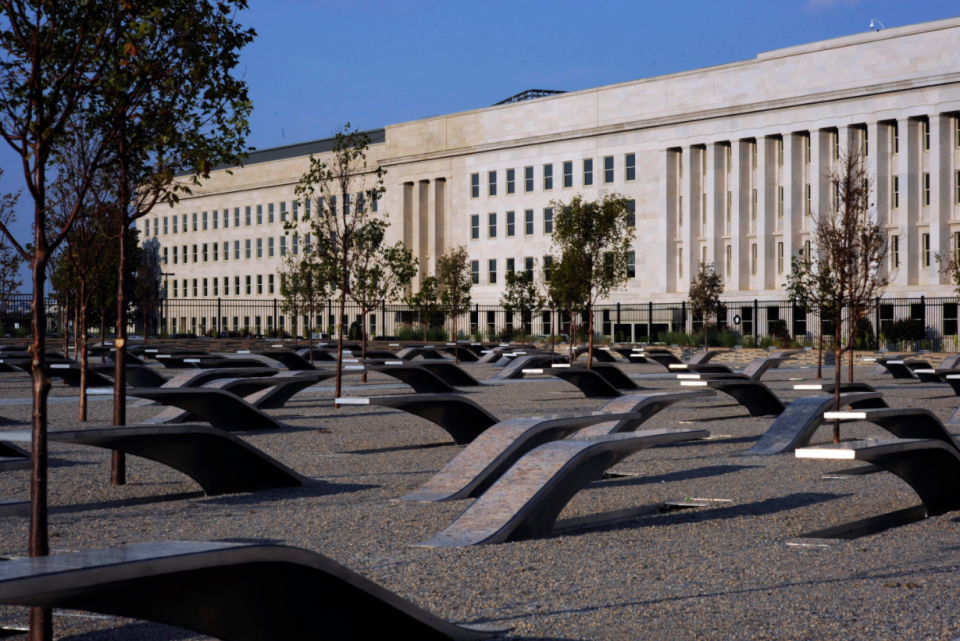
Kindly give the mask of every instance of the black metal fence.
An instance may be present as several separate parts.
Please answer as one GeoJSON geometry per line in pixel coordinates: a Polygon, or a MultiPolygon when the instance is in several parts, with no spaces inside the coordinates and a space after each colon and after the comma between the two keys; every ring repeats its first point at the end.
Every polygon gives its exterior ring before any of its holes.
{"type": "MultiPolygon", "coordinates": [[[[273,337],[336,334],[338,302],[330,299],[313,317],[285,315],[281,299],[200,298],[159,300],[131,308],[128,331],[131,335],[170,336],[186,335],[237,338],[252,336],[273,337]]],[[[920,298],[886,298],[878,300],[874,310],[859,321],[861,348],[922,349],[958,352],[958,302],[956,298],[920,298]]],[[[815,344],[820,336],[833,337],[832,318],[821,319],[816,309],[802,309],[786,301],[753,300],[725,300],[726,310],[719,320],[723,340],[741,343],[787,340],[806,345],[815,344]]],[[[593,310],[595,334],[622,342],[676,342],[702,331],[702,323],[690,313],[687,303],[652,303],[599,305],[593,310]]],[[[456,320],[458,337],[500,341],[519,337],[521,330],[528,336],[570,335],[573,330],[583,337],[587,323],[580,314],[570,318],[560,312],[511,313],[499,305],[476,305],[456,320]]],[[[399,340],[451,340],[454,319],[439,312],[427,319],[406,305],[384,305],[362,317],[356,304],[346,305],[344,324],[354,336],[364,322],[369,336],[399,340]]],[[[0,305],[0,321],[6,335],[30,335],[30,295],[16,295],[0,305]]],[[[74,327],[53,299],[46,299],[47,331],[62,333],[65,326],[72,332],[74,327]]],[[[98,319],[90,319],[89,332],[99,334],[98,319]]]]}

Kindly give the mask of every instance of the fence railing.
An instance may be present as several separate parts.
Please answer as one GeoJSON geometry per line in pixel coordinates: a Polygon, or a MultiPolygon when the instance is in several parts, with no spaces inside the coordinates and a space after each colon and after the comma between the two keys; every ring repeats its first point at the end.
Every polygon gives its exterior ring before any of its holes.
{"type": "MultiPolygon", "coordinates": [[[[130,307],[128,334],[144,336],[279,337],[322,333],[337,334],[338,301],[330,300],[311,317],[284,313],[282,299],[205,298],[201,299],[162,299],[130,307]]],[[[859,348],[958,350],[958,302],[956,298],[889,298],[879,299],[869,314],[859,320],[859,348]]],[[[726,311],[719,317],[720,340],[757,344],[788,340],[807,345],[815,345],[821,334],[831,338],[834,333],[832,318],[821,318],[816,309],[804,309],[785,301],[753,300],[725,300],[726,311]]],[[[676,342],[686,335],[702,332],[702,322],[691,313],[687,303],[651,303],[599,305],[593,309],[595,334],[622,342],[676,342]]],[[[574,331],[583,338],[588,319],[548,310],[522,314],[508,311],[499,305],[474,305],[456,320],[459,338],[503,340],[519,337],[521,330],[528,336],[570,335],[574,331]]],[[[362,317],[356,304],[346,305],[344,324],[355,337],[364,323],[369,337],[424,341],[423,326],[427,326],[426,340],[451,340],[453,318],[439,310],[427,317],[403,304],[383,305],[362,317]]],[[[0,322],[6,335],[30,335],[30,295],[17,294],[0,303],[0,322]]],[[[60,333],[74,330],[73,309],[66,320],[64,311],[52,298],[45,300],[48,332],[60,333]]],[[[101,322],[96,313],[88,321],[88,332],[98,336],[101,322]]],[[[108,322],[107,335],[114,333],[113,321],[108,322]]]]}

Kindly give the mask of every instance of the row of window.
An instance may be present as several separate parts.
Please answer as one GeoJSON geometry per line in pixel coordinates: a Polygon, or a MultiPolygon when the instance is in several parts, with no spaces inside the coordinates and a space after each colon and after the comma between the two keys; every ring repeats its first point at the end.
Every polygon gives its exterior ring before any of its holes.
{"type": "MultiPolygon", "coordinates": [[[[273,236],[266,239],[266,246],[263,238],[245,239],[241,248],[241,240],[233,240],[233,260],[250,259],[263,259],[266,252],[266,258],[275,258],[275,249],[278,244],[280,257],[286,256],[288,251],[288,241],[287,236],[280,236],[277,245],[273,236]]],[[[192,263],[206,262],[212,256],[212,262],[218,262],[220,258],[220,243],[215,243],[192,244],[192,252],[187,253],[191,246],[183,245],[182,249],[178,246],[166,247],[162,247],[162,256],[163,264],[175,264],[187,264],[192,254],[192,263]]],[[[301,243],[301,239],[296,233],[290,237],[290,252],[294,255],[299,255],[301,243]]],[[[231,241],[223,241],[222,246],[223,261],[229,261],[231,257],[231,241]]],[[[303,239],[303,252],[308,255],[311,250],[311,234],[306,234],[303,239]]]]}
{"type": "MultiPolygon", "coordinates": [[[[599,176],[595,175],[597,170],[594,159],[582,159],[580,170],[581,186],[586,187],[593,186],[598,179],[604,184],[611,184],[615,182],[616,169],[615,156],[607,156],[600,159],[599,176]]],[[[625,182],[636,181],[636,153],[630,153],[623,156],[622,174],[625,182]]],[[[562,161],[561,166],[561,185],[563,189],[574,188],[574,161],[562,161]]],[[[554,187],[554,164],[550,163],[541,166],[540,178],[542,191],[551,191],[554,187]]],[[[524,194],[535,191],[535,166],[527,166],[522,169],[522,185],[524,194]]],[[[487,197],[496,197],[499,192],[499,170],[486,171],[487,197]]],[[[508,169],[504,171],[505,193],[509,195],[517,193],[517,169],[508,169]]],[[[471,198],[479,198],[481,191],[481,173],[473,173],[470,178],[471,198]]]]}
{"type": "MultiPolygon", "coordinates": [[[[515,211],[507,211],[501,220],[498,213],[487,213],[486,226],[487,239],[495,239],[499,237],[500,229],[499,224],[502,219],[505,224],[504,237],[512,238],[517,236],[517,219],[515,211]]],[[[522,223],[524,236],[535,235],[535,210],[529,209],[523,211],[523,218],[522,223]]],[[[543,209],[542,218],[542,234],[552,234],[554,229],[554,209],[549,207],[543,209]]],[[[481,239],[481,215],[473,213],[470,217],[470,240],[477,240],[481,239]]],[[[628,217],[627,224],[631,227],[635,226],[635,200],[627,200],[628,217]]]]}
{"type": "MultiPolygon", "coordinates": [[[[498,283],[498,259],[487,259],[487,284],[494,285],[498,283]]],[[[628,252],[627,259],[627,279],[634,279],[636,275],[636,265],[635,252],[628,252]]],[[[523,259],[523,267],[526,278],[533,281],[535,260],[532,256],[523,259]]],[[[480,260],[472,260],[471,265],[472,283],[480,284],[480,260]]],[[[553,260],[552,256],[543,256],[543,263],[544,279],[549,281],[550,270],[553,260]]],[[[516,272],[516,259],[508,257],[505,261],[505,269],[507,274],[516,272]]]]}
{"type": "MultiPolygon", "coordinates": [[[[221,279],[217,277],[210,278],[176,279],[169,281],[168,287],[172,287],[172,292],[168,291],[172,298],[191,298],[191,291],[194,298],[212,296],[214,297],[225,296],[231,296],[231,277],[223,276],[221,289],[221,279]]],[[[266,277],[266,291],[264,291],[264,275],[249,276],[244,276],[242,282],[240,276],[233,276],[233,296],[247,295],[273,295],[277,293],[275,286],[275,277],[272,273],[266,277]]]]}
{"type": "MultiPolygon", "coordinates": [[[[280,223],[300,221],[300,201],[291,201],[289,213],[286,201],[278,203],[279,211],[275,208],[275,204],[260,205],[233,208],[232,213],[230,209],[195,212],[190,215],[186,214],[152,218],[152,235],[156,236],[162,235],[213,230],[219,229],[221,224],[224,229],[229,229],[232,225],[236,228],[275,223],[278,218],[280,223]]],[[[311,217],[311,201],[305,200],[302,214],[305,221],[311,217]]],[[[358,193],[355,200],[362,213],[364,206],[364,194],[358,193]]],[[[151,236],[151,224],[149,219],[145,222],[144,233],[145,237],[151,236]]],[[[333,212],[337,211],[336,197],[330,197],[329,209],[333,212]]],[[[344,205],[348,215],[351,205],[351,200],[348,196],[344,205]]],[[[372,211],[378,213],[378,200],[373,200],[372,211]]],[[[319,199],[318,207],[324,211],[324,201],[319,199]]]]}

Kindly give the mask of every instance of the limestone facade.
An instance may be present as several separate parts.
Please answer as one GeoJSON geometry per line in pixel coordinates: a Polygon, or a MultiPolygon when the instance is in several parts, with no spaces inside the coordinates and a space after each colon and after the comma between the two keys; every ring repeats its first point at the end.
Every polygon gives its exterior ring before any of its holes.
{"type": "MultiPolygon", "coordinates": [[[[813,214],[833,201],[827,176],[839,154],[854,144],[865,148],[875,178],[873,203],[890,241],[891,296],[947,295],[953,288],[939,272],[935,256],[957,251],[960,234],[960,18],[861,34],[763,53],[752,60],[388,126],[374,133],[368,161],[386,168],[386,191],[377,214],[389,216],[393,238],[404,240],[420,260],[423,274],[432,273],[437,255],[464,244],[476,264],[475,303],[497,304],[508,268],[520,269],[551,254],[550,204],[579,194],[591,199],[618,192],[635,202],[635,272],[624,291],[615,293],[611,302],[680,301],[700,260],[712,261],[725,276],[727,297],[780,300],[792,257],[809,242],[813,214]]],[[[325,141],[251,153],[244,167],[220,171],[172,208],[158,208],[140,223],[141,239],[155,246],[164,260],[168,298],[273,298],[279,295],[280,250],[293,251],[282,222],[305,214],[293,191],[313,152],[324,155],[325,141]]]]}

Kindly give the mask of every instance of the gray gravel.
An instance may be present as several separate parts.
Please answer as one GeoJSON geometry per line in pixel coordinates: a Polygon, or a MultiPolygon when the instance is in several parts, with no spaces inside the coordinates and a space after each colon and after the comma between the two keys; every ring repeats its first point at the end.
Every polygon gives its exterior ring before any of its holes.
{"type": "MultiPolygon", "coordinates": [[[[799,534],[915,505],[919,499],[902,480],[884,473],[825,481],[823,473],[857,463],[740,456],[773,421],[769,418],[751,418],[726,395],[675,406],[646,423],[647,428],[697,426],[724,438],[643,450],[616,468],[637,475],[596,482],[569,503],[561,519],[686,497],[728,499],[713,506],[651,516],[541,540],[474,548],[438,549],[412,546],[445,528],[470,503],[420,504],[394,500],[420,486],[459,451],[447,434],[432,423],[397,411],[355,406],[334,410],[332,388],[325,386],[298,395],[286,408],[270,412],[291,426],[283,431],[241,433],[242,437],[287,465],[325,483],[299,489],[217,497],[177,497],[200,488],[172,469],[131,457],[126,487],[110,488],[108,452],[53,444],[50,505],[74,507],[51,517],[52,549],[67,551],[159,540],[264,540],[318,551],[447,619],[512,627],[511,639],[954,639],[960,635],[960,576],[957,571],[960,536],[955,513],[851,541],[799,539],[799,534]],[[139,497],[156,499],[146,504],[123,505],[139,497]]],[[[554,378],[470,388],[467,395],[501,418],[599,408],[605,401],[584,398],[571,386],[554,378]]],[[[129,620],[64,611],[54,618],[58,639],[201,639],[177,629],[129,620]]],[[[893,407],[922,406],[947,419],[960,402],[947,387],[870,377],[871,368],[858,368],[857,379],[875,382],[893,407]]],[[[27,375],[4,375],[0,396],[1,415],[10,420],[0,430],[23,430],[30,417],[29,388],[27,375]]],[[[26,550],[27,518],[0,518],[0,554],[22,556],[26,550]]],[[[791,378],[813,379],[814,368],[776,370],[764,379],[782,398],[797,398],[791,378]]],[[[645,386],[665,390],[679,387],[659,366],[621,364],[645,386]]],[[[0,474],[0,498],[28,499],[28,471],[0,474]]],[[[50,404],[52,428],[76,426],[76,401],[50,404]]],[[[372,374],[370,394],[410,393],[392,378],[372,374]]],[[[110,425],[112,401],[90,402],[91,425],[110,425]]],[[[874,425],[844,424],[844,437],[886,436],[874,425]]],[[[0,608],[0,625],[24,625],[24,608],[0,608]]],[[[158,407],[128,408],[130,424],[157,414],[158,407]]],[[[464,365],[473,376],[486,379],[498,370],[488,366],[464,365]]],[[[76,391],[56,383],[53,397],[76,396],[76,391]]],[[[368,394],[361,386],[351,386],[347,395],[368,394]]],[[[828,440],[827,427],[814,440],[828,440]]]]}

